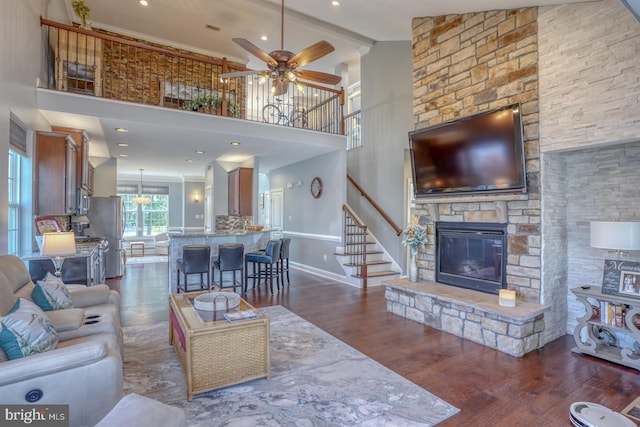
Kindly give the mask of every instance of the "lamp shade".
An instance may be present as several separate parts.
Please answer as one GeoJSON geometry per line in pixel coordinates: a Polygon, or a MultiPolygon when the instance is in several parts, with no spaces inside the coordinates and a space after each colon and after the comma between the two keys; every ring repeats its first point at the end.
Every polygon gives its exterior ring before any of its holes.
{"type": "Polygon", "coordinates": [[[75,255],[76,251],[75,236],[73,232],[55,232],[51,233],[43,233],[43,236],[41,250],[41,255],[46,256],[75,255]]]}
{"type": "Polygon", "coordinates": [[[607,222],[593,221],[590,225],[590,244],[592,247],[616,250],[640,250],[640,222],[607,222]]]}

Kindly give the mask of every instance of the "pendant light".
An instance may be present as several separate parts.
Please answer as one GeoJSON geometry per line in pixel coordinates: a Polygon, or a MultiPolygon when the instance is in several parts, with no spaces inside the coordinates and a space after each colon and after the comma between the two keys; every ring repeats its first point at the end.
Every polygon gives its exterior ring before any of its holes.
{"type": "Polygon", "coordinates": [[[135,196],[132,200],[132,203],[136,204],[145,205],[149,204],[151,201],[149,197],[146,197],[142,196],[143,187],[142,182],[142,174],[143,170],[141,167],[140,172],[140,185],[139,194],[136,198],[135,196]]]}

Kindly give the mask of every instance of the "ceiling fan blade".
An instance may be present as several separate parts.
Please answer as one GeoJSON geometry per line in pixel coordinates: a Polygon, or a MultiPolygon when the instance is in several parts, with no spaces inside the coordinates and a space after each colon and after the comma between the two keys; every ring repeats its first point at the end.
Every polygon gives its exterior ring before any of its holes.
{"type": "Polygon", "coordinates": [[[220,77],[225,78],[229,78],[247,76],[252,75],[269,73],[269,70],[245,70],[247,71],[242,71],[232,72],[220,74],[220,77]]]}
{"type": "Polygon", "coordinates": [[[232,40],[241,47],[250,53],[263,61],[270,66],[277,66],[278,64],[270,55],[249,41],[245,39],[241,38],[233,38],[232,40]]]}
{"type": "Polygon", "coordinates": [[[281,80],[277,79],[273,81],[272,90],[272,95],[277,96],[285,94],[288,90],[289,82],[288,80],[281,80]]]}
{"type": "Polygon", "coordinates": [[[332,85],[337,85],[341,81],[341,77],[337,75],[330,74],[322,72],[307,70],[302,70],[296,69],[295,73],[298,79],[312,81],[332,85]]]}
{"type": "Polygon", "coordinates": [[[333,46],[328,42],[323,40],[316,43],[304,49],[292,57],[287,61],[287,65],[296,68],[301,67],[322,57],[327,55],[335,50],[333,46]]]}

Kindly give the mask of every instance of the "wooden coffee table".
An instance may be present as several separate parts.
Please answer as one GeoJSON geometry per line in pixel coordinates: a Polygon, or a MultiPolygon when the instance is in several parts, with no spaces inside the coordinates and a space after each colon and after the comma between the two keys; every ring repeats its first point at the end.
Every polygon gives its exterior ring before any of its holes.
{"type": "MultiPolygon", "coordinates": [[[[170,301],[169,341],[176,351],[186,377],[187,387],[187,400],[191,400],[193,395],[260,378],[269,378],[270,374],[270,325],[269,318],[263,317],[255,319],[230,322],[220,315],[216,316],[216,320],[204,320],[194,308],[192,302],[195,297],[208,291],[171,294],[170,301]]],[[[241,300],[240,310],[253,309],[245,300],[241,300]]]]}

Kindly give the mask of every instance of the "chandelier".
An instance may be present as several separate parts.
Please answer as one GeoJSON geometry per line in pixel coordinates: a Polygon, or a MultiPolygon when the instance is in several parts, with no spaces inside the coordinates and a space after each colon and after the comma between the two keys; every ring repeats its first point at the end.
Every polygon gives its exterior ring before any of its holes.
{"type": "Polygon", "coordinates": [[[142,179],[142,174],[143,170],[141,167],[140,172],[140,185],[139,192],[138,196],[132,198],[132,203],[136,204],[145,205],[149,204],[151,201],[149,197],[143,196],[142,195],[143,188],[142,179]]]}

